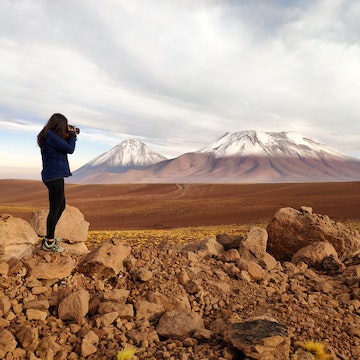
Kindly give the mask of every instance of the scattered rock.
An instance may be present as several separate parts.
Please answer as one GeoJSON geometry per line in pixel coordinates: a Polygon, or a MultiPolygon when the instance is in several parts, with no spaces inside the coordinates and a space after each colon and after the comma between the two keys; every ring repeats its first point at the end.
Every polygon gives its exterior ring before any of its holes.
{"type": "Polygon", "coordinates": [[[291,358],[291,360],[316,360],[312,353],[306,351],[302,349],[298,349],[295,353],[291,358]]]}
{"type": "Polygon", "coordinates": [[[105,279],[113,277],[119,273],[123,269],[124,265],[124,261],[130,254],[130,247],[123,244],[120,240],[113,238],[113,239],[103,244],[96,249],[89,253],[85,258],[79,269],[79,271],[83,273],[87,276],[101,279],[105,279]]]}
{"type": "Polygon", "coordinates": [[[3,260],[1,261],[0,259],[0,275],[7,275],[7,274],[9,270],[9,266],[7,262],[3,260]]]}
{"type": "Polygon", "coordinates": [[[266,252],[263,257],[259,260],[259,265],[261,265],[265,270],[269,271],[273,270],[277,266],[277,262],[275,258],[266,252]]]}
{"type": "Polygon", "coordinates": [[[6,315],[6,314],[10,311],[11,307],[10,299],[5,295],[0,295],[0,316],[6,315]]]}
{"type": "Polygon", "coordinates": [[[191,310],[191,305],[190,305],[188,297],[184,294],[180,294],[176,296],[165,296],[165,295],[158,292],[150,292],[148,295],[148,300],[153,303],[157,304],[161,304],[164,310],[169,311],[169,310],[184,311],[190,312],[191,310]]]}
{"type": "MultiPolygon", "coordinates": [[[[291,261],[296,264],[296,263],[303,262],[309,266],[321,270],[323,266],[324,261],[330,257],[340,266],[341,263],[338,257],[338,255],[334,247],[330,243],[324,242],[315,242],[301,249],[295,253],[291,261]]],[[[328,260],[329,264],[327,267],[328,269],[330,267],[330,263],[328,260]]]]}
{"type": "Polygon", "coordinates": [[[301,206],[300,209],[301,212],[305,214],[310,214],[310,216],[313,212],[313,209],[310,207],[305,206],[301,206]]]}
{"type": "Polygon", "coordinates": [[[133,273],[134,279],[134,280],[138,280],[143,282],[147,282],[148,281],[152,278],[153,274],[148,270],[144,268],[141,268],[137,270],[133,273]]]}
{"type": "Polygon", "coordinates": [[[136,317],[137,320],[143,320],[143,319],[151,321],[158,320],[164,312],[164,308],[161,303],[154,303],[144,300],[140,300],[135,303],[136,317]]]}
{"type": "Polygon", "coordinates": [[[69,255],[61,255],[49,252],[41,251],[41,256],[37,257],[31,256],[27,256],[22,259],[22,261],[28,270],[29,274],[38,279],[62,279],[70,275],[75,268],[76,264],[73,258],[69,255]]]}
{"type": "Polygon", "coordinates": [[[240,245],[244,238],[243,236],[231,236],[227,234],[218,234],[216,237],[216,241],[221,244],[224,248],[225,251],[231,249],[237,249],[241,246],[240,245]]]}
{"type": "Polygon", "coordinates": [[[54,336],[49,335],[42,338],[39,345],[36,350],[36,354],[39,358],[44,359],[53,359],[62,349],[62,347],[55,341],[56,337],[54,336]]]}
{"type": "Polygon", "coordinates": [[[114,312],[105,313],[107,314],[102,315],[96,319],[96,323],[98,328],[107,327],[111,325],[119,316],[118,312],[116,311],[112,311],[114,312]]]}
{"type": "Polygon", "coordinates": [[[261,318],[250,321],[232,324],[230,328],[225,333],[225,340],[248,357],[253,359],[268,360],[288,360],[290,352],[290,340],[286,326],[272,320],[262,319],[261,318]]]}
{"type": "Polygon", "coordinates": [[[244,259],[240,259],[237,263],[238,267],[242,270],[248,271],[247,272],[252,280],[257,281],[258,281],[264,278],[265,274],[264,270],[256,262],[243,260],[244,259]]]}
{"type": "Polygon", "coordinates": [[[191,337],[196,331],[204,328],[204,323],[202,318],[198,314],[194,313],[187,312],[183,312],[171,310],[164,313],[164,314],[160,319],[156,330],[159,335],[164,337],[174,339],[183,340],[188,337],[191,337]]]}
{"type": "Polygon", "coordinates": [[[38,346],[39,342],[39,337],[38,330],[37,328],[29,327],[22,327],[16,334],[16,336],[20,343],[23,349],[29,351],[35,351],[38,346]]]}
{"type": "MultiPolygon", "coordinates": [[[[259,228],[253,228],[241,239],[225,246],[218,241],[209,239],[190,245],[168,244],[140,243],[131,248],[118,239],[113,239],[87,255],[71,253],[55,254],[36,249],[32,254],[20,258],[0,259],[0,359],[50,359],[59,360],[98,359],[115,359],[118,350],[127,345],[137,347],[136,358],[140,360],[150,359],[211,360],[234,360],[240,358],[310,360],[311,354],[301,350],[301,343],[311,339],[326,339],[327,349],[334,359],[358,359],[360,355],[359,313],[360,309],[360,262],[357,254],[343,262],[337,257],[337,249],[328,242],[311,241],[304,249],[292,250],[294,262],[278,261],[264,249],[266,231],[259,228]]],[[[308,209],[301,209],[301,217],[318,216],[308,209]]],[[[217,240],[227,238],[223,233],[217,240]]]]}
{"type": "Polygon", "coordinates": [[[105,291],[103,296],[104,300],[117,302],[123,304],[125,304],[130,293],[130,291],[125,289],[110,289],[105,291]]]}
{"type": "Polygon", "coordinates": [[[75,255],[75,256],[87,254],[89,253],[89,249],[88,248],[84,242],[73,243],[69,244],[65,242],[62,242],[61,246],[65,248],[66,254],[68,254],[75,255]]]}
{"type": "Polygon", "coordinates": [[[89,293],[85,289],[81,288],[80,289],[67,296],[59,305],[58,310],[58,315],[60,319],[74,321],[80,324],[84,323],[85,321],[84,319],[89,309],[89,293]]]}
{"type": "Polygon", "coordinates": [[[96,352],[97,351],[97,347],[95,345],[99,340],[99,338],[93,330],[90,330],[84,337],[82,341],[81,348],[81,353],[84,358],[96,352]]]}
{"type": "Polygon", "coordinates": [[[218,242],[214,239],[210,238],[205,238],[205,239],[188,245],[183,248],[183,253],[190,252],[195,252],[199,257],[200,258],[206,258],[219,256],[225,252],[224,247],[218,242]]]}
{"type": "Polygon", "coordinates": [[[26,312],[27,319],[30,321],[32,320],[36,320],[45,321],[46,318],[48,314],[47,312],[35,309],[29,308],[31,309],[27,309],[26,312]]]}
{"type": "Polygon", "coordinates": [[[0,354],[3,354],[7,352],[11,352],[14,351],[17,345],[17,342],[15,338],[12,333],[8,330],[7,329],[3,329],[1,330],[0,331],[0,354]]]}
{"type": "Polygon", "coordinates": [[[226,251],[222,254],[222,260],[226,262],[235,262],[241,258],[240,254],[239,254],[238,250],[234,249],[230,249],[226,251]]]}
{"type": "Polygon", "coordinates": [[[241,243],[239,247],[239,253],[241,258],[245,260],[258,262],[258,260],[262,259],[266,252],[268,235],[266,230],[258,227],[252,227],[249,231],[245,239],[241,243]]]}

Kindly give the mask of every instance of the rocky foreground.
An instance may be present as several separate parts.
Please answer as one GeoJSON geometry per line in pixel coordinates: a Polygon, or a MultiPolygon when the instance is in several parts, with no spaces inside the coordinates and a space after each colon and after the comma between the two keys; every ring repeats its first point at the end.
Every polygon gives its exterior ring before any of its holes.
{"type": "Polygon", "coordinates": [[[360,359],[360,235],[322,215],[313,214],[311,209],[303,207],[300,211],[290,208],[280,209],[266,229],[254,227],[244,236],[231,237],[220,233],[216,239],[207,239],[183,246],[166,243],[139,247],[126,245],[121,239],[111,239],[92,251],[80,252],[72,249],[72,244],[63,244],[67,249],[62,255],[46,252],[25,235],[20,225],[10,231],[15,222],[10,216],[2,216],[0,221],[0,359],[115,359],[118,352],[125,347],[135,346],[137,359],[178,359],[182,360],[229,359],[360,359]],[[317,354],[302,350],[302,343],[312,339],[319,340],[325,347],[325,353],[317,354]],[[31,246],[31,254],[27,253],[23,244],[15,245],[21,235],[25,237],[31,246]],[[21,250],[22,257],[16,258],[16,246],[21,250]]]}

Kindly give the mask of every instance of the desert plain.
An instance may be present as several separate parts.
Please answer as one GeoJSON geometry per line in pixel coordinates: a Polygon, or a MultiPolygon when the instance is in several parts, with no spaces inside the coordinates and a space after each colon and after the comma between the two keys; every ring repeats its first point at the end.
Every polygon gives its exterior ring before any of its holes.
{"type": "MultiPolygon", "coordinates": [[[[265,184],[124,184],[88,185],[66,184],[66,203],[78,208],[90,224],[90,230],[154,229],[202,226],[267,223],[279,208],[291,207],[298,209],[302,205],[312,207],[315,213],[327,215],[336,221],[360,223],[360,182],[333,182],[331,183],[287,183],[265,184]]],[[[0,180],[0,213],[6,213],[28,220],[33,211],[48,207],[47,189],[41,181],[21,180],[0,180]]]]}

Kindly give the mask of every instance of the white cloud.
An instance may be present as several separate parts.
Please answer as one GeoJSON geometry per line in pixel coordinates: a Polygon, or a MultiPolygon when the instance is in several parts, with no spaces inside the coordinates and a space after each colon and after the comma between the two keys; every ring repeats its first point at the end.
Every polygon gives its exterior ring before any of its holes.
{"type": "Polygon", "coordinates": [[[82,134],[85,143],[94,143],[91,133],[104,134],[95,138],[102,150],[104,143],[110,145],[127,137],[137,137],[148,143],[152,148],[168,150],[173,155],[196,149],[213,140],[226,131],[253,129],[261,131],[297,131],[348,152],[360,151],[358,138],[348,136],[360,132],[358,99],[360,91],[360,27],[359,23],[360,5],[353,1],[290,1],[272,2],[260,0],[250,2],[205,0],[157,0],[149,2],[140,1],[88,0],[51,2],[40,0],[30,2],[3,0],[0,17],[0,117],[19,130],[39,129],[53,112],[62,112],[74,123],[85,130],[82,134]],[[20,119],[27,125],[14,125],[20,119]]]}

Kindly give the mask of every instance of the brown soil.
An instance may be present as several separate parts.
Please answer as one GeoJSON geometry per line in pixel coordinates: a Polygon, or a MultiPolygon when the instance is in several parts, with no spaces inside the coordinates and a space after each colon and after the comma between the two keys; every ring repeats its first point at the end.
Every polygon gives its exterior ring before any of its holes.
{"type": "MultiPolygon", "coordinates": [[[[268,221],[279,208],[288,206],[298,208],[302,205],[311,206],[316,213],[325,214],[338,221],[360,220],[360,182],[350,182],[346,183],[300,183],[278,184],[127,184],[105,185],[82,185],[66,184],[67,203],[80,209],[93,230],[136,229],[218,225],[259,223],[268,221]]],[[[0,180],[0,213],[6,212],[28,220],[34,210],[48,207],[47,189],[40,181],[12,180],[0,180]]]]}

